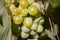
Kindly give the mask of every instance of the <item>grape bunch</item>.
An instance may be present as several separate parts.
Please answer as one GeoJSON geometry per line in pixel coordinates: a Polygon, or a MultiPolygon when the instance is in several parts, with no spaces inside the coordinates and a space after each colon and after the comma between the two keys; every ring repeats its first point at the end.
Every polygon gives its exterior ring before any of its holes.
{"type": "MultiPolygon", "coordinates": [[[[43,29],[44,17],[42,16],[40,11],[40,7],[39,3],[35,0],[19,0],[18,3],[19,3],[18,7],[16,6],[15,6],[14,2],[17,2],[13,0],[14,1],[11,0],[10,3],[9,8],[11,13],[12,21],[15,25],[19,25],[19,32],[20,30],[19,34],[21,37],[21,38],[25,39],[29,37],[31,34],[35,39],[39,37],[39,35],[37,35],[43,31],[43,29]]],[[[7,1],[4,2],[7,4],[7,1]]],[[[13,26],[12,25],[12,27],[13,27],[13,26]]],[[[15,30],[14,29],[14,31],[15,31],[15,30]]]]}

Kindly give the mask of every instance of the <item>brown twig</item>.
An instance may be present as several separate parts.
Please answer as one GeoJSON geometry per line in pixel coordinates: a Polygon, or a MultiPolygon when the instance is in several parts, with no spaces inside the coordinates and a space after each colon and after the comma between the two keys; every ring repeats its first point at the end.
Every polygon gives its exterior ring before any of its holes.
{"type": "Polygon", "coordinates": [[[52,35],[54,35],[53,26],[52,22],[50,18],[48,18],[50,24],[52,35]]]}
{"type": "MultiPolygon", "coordinates": [[[[51,31],[53,36],[55,36],[54,30],[55,31],[53,27],[54,25],[54,23],[52,19],[51,19],[47,14],[50,25],[51,31]]],[[[58,34],[56,35],[58,40],[60,40],[58,34]]]]}
{"type": "MultiPolygon", "coordinates": [[[[60,40],[58,34],[56,35],[58,40],[60,40]]],[[[52,20],[52,22],[54,26],[54,22],[52,20]]]]}
{"type": "Polygon", "coordinates": [[[57,36],[58,40],[60,40],[58,34],[57,36]]]}
{"type": "Polygon", "coordinates": [[[42,1],[42,0],[37,1],[39,2],[40,6],[40,10],[44,16],[45,13],[44,12],[45,7],[43,2],[42,1]]]}

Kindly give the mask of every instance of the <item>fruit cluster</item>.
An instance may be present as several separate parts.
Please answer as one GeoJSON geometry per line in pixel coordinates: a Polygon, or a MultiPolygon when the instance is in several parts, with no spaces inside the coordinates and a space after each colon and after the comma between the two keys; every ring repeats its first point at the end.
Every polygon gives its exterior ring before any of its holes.
{"type": "Polygon", "coordinates": [[[11,4],[9,7],[9,8],[11,12],[12,16],[11,14],[13,22],[17,25],[20,25],[20,36],[25,39],[29,37],[29,35],[31,35],[35,38],[38,38],[39,37],[38,33],[41,33],[43,31],[43,27],[44,19],[42,16],[40,11],[39,10],[39,4],[40,3],[36,2],[36,0],[19,0],[19,4],[17,8],[14,4],[11,4]]]}

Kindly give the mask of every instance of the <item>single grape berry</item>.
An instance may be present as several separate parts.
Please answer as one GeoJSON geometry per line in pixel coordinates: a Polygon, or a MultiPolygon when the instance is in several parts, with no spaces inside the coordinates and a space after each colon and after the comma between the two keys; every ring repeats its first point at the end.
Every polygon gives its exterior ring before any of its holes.
{"type": "Polygon", "coordinates": [[[20,10],[18,8],[14,8],[13,13],[14,11],[14,14],[12,14],[16,16],[20,14],[20,10]]]}
{"type": "Polygon", "coordinates": [[[30,34],[31,35],[35,35],[37,33],[35,31],[31,31],[30,34]]]}
{"type": "Polygon", "coordinates": [[[33,23],[32,28],[31,26],[31,30],[32,30],[36,31],[37,29],[37,25],[38,27],[37,23],[33,23]]]}
{"type": "Polygon", "coordinates": [[[22,31],[21,33],[21,37],[24,39],[28,38],[29,36],[30,35],[22,31]]]}
{"type": "Polygon", "coordinates": [[[44,19],[43,17],[42,17],[39,22],[39,24],[43,24],[45,20],[44,19]]]}
{"type": "Polygon", "coordinates": [[[23,16],[27,16],[28,14],[28,9],[22,9],[21,12],[22,17],[23,16]]]}
{"type": "Polygon", "coordinates": [[[43,26],[42,25],[38,25],[37,32],[40,33],[43,31],[43,26]]]}
{"type": "Polygon", "coordinates": [[[30,7],[29,5],[28,11],[29,9],[29,14],[33,16],[35,16],[38,12],[38,10],[36,6],[32,5],[30,7]]]}
{"type": "Polygon", "coordinates": [[[21,24],[23,21],[23,17],[20,15],[16,16],[13,16],[13,22],[16,24],[21,24]]]}
{"type": "Polygon", "coordinates": [[[30,32],[30,29],[24,26],[21,27],[23,28],[21,28],[23,32],[28,33],[30,32]]]}
{"type": "Polygon", "coordinates": [[[28,17],[24,19],[23,24],[25,26],[29,28],[32,26],[33,22],[31,17],[28,17]]]}
{"type": "Polygon", "coordinates": [[[20,2],[19,3],[22,8],[27,8],[28,6],[29,5],[27,0],[20,0],[20,2]]]}

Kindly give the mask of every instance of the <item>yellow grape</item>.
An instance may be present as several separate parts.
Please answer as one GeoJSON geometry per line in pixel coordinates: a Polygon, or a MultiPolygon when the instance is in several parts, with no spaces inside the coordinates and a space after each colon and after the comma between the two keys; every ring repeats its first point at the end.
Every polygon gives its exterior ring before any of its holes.
{"type": "Polygon", "coordinates": [[[24,9],[22,10],[21,11],[21,15],[23,16],[27,16],[28,14],[28,9],[24,9]]]}
{"type": "Polygon", "coordinates": [[[35,16],[38,12],[38,10],[36,6],[32,5],[30,7],[29,5],[28,11],[29,9],[29,14],[33,16],[35,16]]]}
{"type": "Polygon", "coordinates": [[[23,21],[23,17],[20,15],[16,16],[13,16],[13,22],[16,24],[21,24],[23,21]]]}
{"type": "Polygon", "coordinates": [[[14,8],[13,12],[15,13],[12,15],[19,15],[20,14],[20,10],[18,8],[14,8]]]}
{"type": "Polygon", "coordinates": [[[27,8],[28,6],[29,5],[27,0],[20,0],[19,5],[23,8],[27,8]]]}

